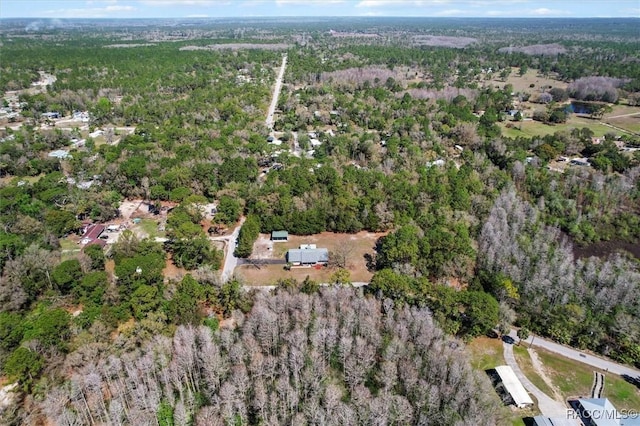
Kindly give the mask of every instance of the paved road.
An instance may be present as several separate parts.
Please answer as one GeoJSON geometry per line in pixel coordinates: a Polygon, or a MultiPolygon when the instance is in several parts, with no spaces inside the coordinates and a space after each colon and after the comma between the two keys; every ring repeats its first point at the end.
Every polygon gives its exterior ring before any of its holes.
{"type": "Polygon", "coordinates": [[[273,131],[273,125],[275,109],[276,109],[280,92],[282,87],[282,83],[286,67],[287,58],[286,53],[283,57],[282,64],[278,75],[276,81],[273,94],[272,101],[269,108],[266,119],[266,125],[270,131],[273,131]]]}
{"type": "MultiPolygon", "coordinates": [[[[526,340],[522,342],[530,345],[533,341],[533,345],[561,355],[573,360],[619,375],[627,375],[634,378],[640,377],[640,370],[597,356],[590,354],[586,354],[578,350],[547,340],[537,336],[531,336],[526,340]]],[[[511,330],[510,336],[516,341],[518,341],[517,335],[515,330],[511,330]]]]}
{"type": "Polygon", "coordinates": [[[242,217],[239,224],[233,232],[232,234],[221,239],[226,240],[226,250],[224,262],[223,267],[221,273],[221,278],[222,282],[228,281],[233,275],[234,270],[238,263],[238,258],[234,254],[236,243],[241,228],[246,218],[242,217]]]}
{"type": "MultiPolygon", "coordinates": [[[[245,285],[243,288],[247,291],[256,290],[269,291],[273,290],[277,288],[277,286],[271,285],[245,285]]],[[[351,285],[356,288],[366,286],[370,283],[366,282],[352,282],[351,285]]],[[[334,284],[330,283],[321,283],[318,285],[323,286],[330,286],[334,284]]]]}
{"type": "Polygon", "coordinates": [[[569,407],[549,397],[532,383],[524,374],[517,363],[513,351],[513,344],[503,342],[504,352],[504,357],[506,362],[512,369],[527,391],[533,395],[538,400],[538,408],[544,416],[551,417],[559,417],[566,418],[569,407]]]}

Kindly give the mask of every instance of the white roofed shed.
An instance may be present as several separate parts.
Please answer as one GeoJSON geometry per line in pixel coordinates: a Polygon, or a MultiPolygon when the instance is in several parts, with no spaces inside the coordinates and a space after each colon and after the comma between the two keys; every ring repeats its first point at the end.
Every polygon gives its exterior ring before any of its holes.
{"type": "Polygon", "coordinates": [[[510,395],[518,408],[524,408],[528,406],[532,406],[534,403],[533,401],[510,366],[497,366],[495,369],[501,380],[506,390],[510,395]]]}

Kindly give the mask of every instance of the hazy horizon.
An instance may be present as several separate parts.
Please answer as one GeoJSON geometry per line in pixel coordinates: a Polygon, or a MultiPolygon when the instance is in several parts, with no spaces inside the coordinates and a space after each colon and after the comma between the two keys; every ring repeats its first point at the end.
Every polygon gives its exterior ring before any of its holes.
{"type": "Polygon", "coordinates": [[[0,13],[0,18],[49,19],[97,18],[104,19],[204,18],[327,17],[384,17],[511,18],[640,18],[640,0],[586,1],[569,0],[565,1],[501,0],[68,0],[54,1],[32,0],[4,0],[0,13]]]}

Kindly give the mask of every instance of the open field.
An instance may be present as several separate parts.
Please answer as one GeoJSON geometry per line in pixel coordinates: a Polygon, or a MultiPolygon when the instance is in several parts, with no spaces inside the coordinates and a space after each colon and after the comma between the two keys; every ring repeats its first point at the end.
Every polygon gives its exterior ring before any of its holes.
{"type": "Polygon", "coordinates": [[[288,250],[293,248],[297,248],[302,244],[315,244],[319,248],[327,248],[330,252],[334,252],[339,249],[344,250],[349,253],[347,257],[347,266],[350,268],[356,268],[361,264],[366,268],[366,263],[363,256],[367,253],[374,253],[374,247],[378,239],[386,235],[386,233],[373,233],[364,231],[354,234],[345,234],[326,232],[318,234],[306,236],[289,235],[289,241],[273,243],[272,258],[283,258],[288,250]]]}
{"type": "MultiPolygon", "coordinates": [[[[351,275],[351,282],[368,282],[373,274],[367,270],[365,254],[373,254],[376,241],[386,233],[378,233],[362,232],[355,234],[342,234],[327,232],[308,236],[289,235],[289,241],[272,243],[267,234],[261,234],[254,245],[252,259],[284,259],[287,251],[293,248],[297,248],[302,244],[314,244],[319,248],[327,248],[330,253],[340,252],[345,255],[347,268],[351,275]]],[[[298,268],[294,267],[289,271],[284,270],[283,265],[261,265],[259,269],[251,265],[244,265],[236,269],[235,273],[241,277],[250,285],[271,285],[281,278],[294,278],[302,281],[308,274],[312,280],[320,282],[329,282],[331,275],[335,272],[335,268],[325,267],[318,269],[307,267],[298,268]]]]}
{"type": "Polygon", "coordinates": [[[605,121],[611,118],[617,117],[621,115],[640,114],[640,106],[630,106],[626,104],[618,104],[616,105],[612,105],[612,111],[604,115],[605,121]]]}
{"type": "Polygon", "coordinates": [[[36,176],[27,176],[17,177],[10,175],[5,176],[0,179],[0,184],[4,185],[8,185],[22,181],[26,182],[30,184],[34,184],[40,180],[45,174],[41,174],[36,176]]]}
{"type": "Polygon", "coordinates": [[[519,68],[512,67],[510,76],[503,82],[499,77],[500,72],[494,72],[493,77],[489,82],[495,86],[502,88],[508,84],[512,84],[514,92],[527,92],[532,94],[539,92],[542,87],[549,86],[566,89],[567,83],[553,78],[552,76],[546,77],[540,76],[537,69],[529,69],[523,76],[519,76],[519,68]],[[529,87],[532,83],[535,87],[529,87]]]}
{"type": "Polygon", "coordinates": [[[81,247],[78,243],[79,237],[73,235],[63,238],[59,239],[61,252],[61,260],[63,261],[72,259],[77,257],[81,252],[81,247]]]}
{"type": "MultiPolygon", "coordinates": [[[[560,390],[564,398],[589,397],[593,383],[593,374],[594,368],[538,348],[537,352],[545,370],[556,388],[560,390]]],[[[601,371],[605,376],[605,385],[602,396],[610,399],[617,409],[638,409],[640,405],[640,390],[620,377],[616,375],[601,371]]]]}
{"type": "Polygon", "coordinates": [[[166,236],[165,231],[161,231],[158,229],[159,223],[162,221],[148,218],[144,218],[137,224],[133,225],[130,229],[135,233],[141,238],[149,238],[153,239],[158,237],[163,238],[166,236]]]}
{"type": "Polygon", "coordinates": [[[631,115],[623,117],[618,117],[609,119],[605,119],[605,122],[633,133],[640,134],[640,111],[635,115],[631,115]]]}
{"type": "Polygon", "coordinates": [[[620,132],[597,121],[588,118],[573,115],[568,119],[566,123],[561,124],[549,125],[535,121],[528,121],[518,122],[506,121],[498,124],[501,128],[503,135],[510,138],[522,137],[529,138],[537,136],[542,136],[551,135],[559,131],[570,131],[575,128],[581,129],[585,127],[593,131],[595,137],[601,137],[608,133],[612,132],[620,134],[620,132]],[[515,127],[509,128],[506,127],[510,123],[515,127]]]}
{"type": "MultiPolygon", "coordinates": [[[[234,274],[242,279],[246,285],[275,285],[279,279],[295,279],[300,282],[308,276],[313,280],[317,282],[329,282],[331,276],[336,270],[332,268],[324,267],[318,269],[310,267],[293,268],[289,271],[285,270],[283,265],[261,265],[258,267],[251,265],[241,265],[234,270],[234,274]]],[[[356,281],[352,273],[351,280],[356,281]]]]}
{"type": "Polygon", "coordinates": [[[472,367],[478,370],[485,371],[485,370],[494,368],[497,366],[506,364],[503,355],[503,345],[501,339],[495,338],[483,337],[474,338],[467,346],[467,353],[469,353],[472,367]]]}
{"type": "Polygon", "coordinates": [[[613,105],[610,113],[605,114],[602,120],[605,123],[607,123],[634,133],[640,134],[640,107],[638,106],[621,105],[613,105]]]}

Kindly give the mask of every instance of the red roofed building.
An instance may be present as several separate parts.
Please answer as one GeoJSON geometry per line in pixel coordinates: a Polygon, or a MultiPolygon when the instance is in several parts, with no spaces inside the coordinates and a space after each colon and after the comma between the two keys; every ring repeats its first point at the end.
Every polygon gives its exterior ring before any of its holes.
{"type": "Polygon", "coordinates": [[[102,248],[104,248],[106,246],[107,242],[101,239],[95,239],[85,245],[85,247],[87,247],[93,245],[98,245],[102,248]]]}
{"type": "Polygon", "coordinates": [[[82,237],[81,244],[86,245],[96,242],[96,240],[101,241],[99,239],[100,235],[104,232],[106,226],[99,224],[94,224],[88,226],[85,230],[85,232],[82,237]]]}

